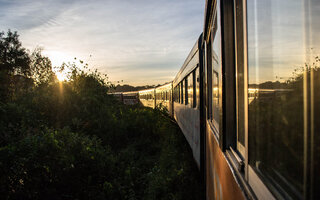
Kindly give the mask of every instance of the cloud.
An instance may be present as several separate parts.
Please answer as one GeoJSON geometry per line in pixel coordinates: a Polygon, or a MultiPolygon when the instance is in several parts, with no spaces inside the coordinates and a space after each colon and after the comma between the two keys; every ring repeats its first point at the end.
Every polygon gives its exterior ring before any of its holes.
{"type": "MultiPolygon", "coordinates": [[[[165,74],[161,77],[172,77],[173,72],[178,71],[201,32],[203,27],[204,1],[190,0],[160,0],[156,1],[142,0],[121,0],[99,0],[93,1],[83,0],[73,1],[51,0],[44,1],[40,0],[0,1],[0,12],[3,16],[0,20],[0,26],[13,29],[18,31],[24,46],[31,49],[38,45],[43,46],[47,55],[52,58],[59,52],[69,56],[71,61],[74,57],[80,58],[99,68],[103,72],[107,72],[112,80],[120,79],[134,84],[133,78],[141,80],[145,79],[147,84],[154,84],[147,81],[157,80],[160,69],[165,74]],[[148,71],[148,76],[152,79],[146,78],[144,71],[148,71]]],[[[62,60],[55,58],[57,65],[62,60]]],[[[59,57],[68,60],[65,55],[59,57]]]]}

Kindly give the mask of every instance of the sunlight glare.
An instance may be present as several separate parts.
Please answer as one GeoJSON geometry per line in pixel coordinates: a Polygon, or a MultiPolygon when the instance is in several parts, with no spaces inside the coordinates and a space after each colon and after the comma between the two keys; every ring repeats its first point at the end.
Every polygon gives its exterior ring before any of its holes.
{"type": "Polygon", "coordinates": [[[68,80],[67,79],[67,75],[65,73],[61,72],[55,72],[55,73],[57,77],[57,78],[60,82],[68,80]]]}
{"type": "Polygon", "coordinates": [[[64,61],[66,63],[69,62],[73,60],[73,57],[68,55],[68,53],[67,52],[51,51],[45,51],[47,50],[44,51],[45,55],[49,57],[51,61],[53,66],[61,66],[64,61]]]}

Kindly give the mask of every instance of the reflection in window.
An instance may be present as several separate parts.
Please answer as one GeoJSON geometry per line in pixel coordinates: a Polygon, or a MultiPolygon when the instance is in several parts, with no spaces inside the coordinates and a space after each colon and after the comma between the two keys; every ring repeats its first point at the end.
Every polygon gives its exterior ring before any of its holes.
{"type": "Polygon", "coordinates": [[[195,86],[195,92],[196,90],[195,95],[196,107],[199,108],[200,108],[200,80],[199,71],[199,67],[197,67],[195,71],[195,82],[194,80],[195,86]]]}
{"type": "Polygon", "coordinates": [[[175,98],[175,102],[180,103],[180,85],[178,84],[175,88],[175,93],[174,93],[175,95],[174,100],[175,98]]]}
{"type": "MultiPolygon", "coordinates": [[[[312,91],[319,91],[319,81],[315,82],[314,76],[319,76],[320,71],[315,60],[316,56],[319,55],[319,15],[320,1],[312,0],[308,1],[294,0],[247,0],[248,12],[248,79],[249,83],[248,96],[249,109],[248,107],[249,164],[263,180],[276,197],[300,199],[308,197],[310,182],[303,181],[313,179],[312,173],[318,173],[319,165],[312,166],[311,162],[304,163],[304,159],[312,161],[311,152],[316,151],[313,155],[319,155],[319,142],[312,138],[312,132],[317,134],[314,124],[317,119],[311,114],[320,112],[314,105],[319,104],[319,97],[315,99],[312,91]],[[304,172],[313,168],[318,168],[310,174],[304,177],[304,172]],[[304,153],[304,149],[308,149],[308,153],[304,153]],[[318,148],[311,149],[314,145],[318,148]]],[[[314,187],[315,196],[319,193],[314,187]]]]}
{"type": "Polygon", "coordinates": [[[185,105],[188,105],[189,101],[188,103],[188,77],[185,77],[184,84],[185,88],[184,86],[185,94],[185,105]]]}
{"type": "Polygon", "coordinates": [[[191,73],[188,77],[188,82],[187,80],[188,86],[188,104],[191,106],[189,107],[193,107],[193,74],[191,73]]]}
{"type": "MultiPolygon", "coordinates": [[[[220,63],[221,55],[221,40],[220,19],[220,15],[219,10],[218,8],[216,14],[215,12],[214,23],[212,33],[212,44],[211,59],[212,69],[211,73],[212,79],[212,94],[211,92],[212,98],[212,122],[216,131],[219,131],[220,113],[220,94],[221,88],[220,88],[222,84],[220,83],[221,69],[221,61],[220,63]]],[[[217,1],[217,6],[219,9],[219,1],[217,1]]]]}
{"type": "Polygon", "coordinates": [[[184,104],[184,81],[181,81],[180,86],[180,103],[183,104],[184,104]]]}

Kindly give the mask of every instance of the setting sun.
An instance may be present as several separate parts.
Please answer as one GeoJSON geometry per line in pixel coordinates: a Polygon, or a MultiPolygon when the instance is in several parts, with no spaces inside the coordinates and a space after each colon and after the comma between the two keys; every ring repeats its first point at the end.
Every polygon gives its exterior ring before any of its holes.
{"type": "Polygon", "coordinates": [[[67,79],[67,75],[65,73],[61,72],[55,72],[57,79],[62,82],[62,81],[66,81],[67,79]]]}

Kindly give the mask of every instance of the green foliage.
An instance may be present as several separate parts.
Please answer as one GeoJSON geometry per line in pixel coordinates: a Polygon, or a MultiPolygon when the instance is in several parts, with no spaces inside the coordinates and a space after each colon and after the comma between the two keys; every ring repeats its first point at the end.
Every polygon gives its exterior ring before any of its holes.
{"type": "Polygon", "coordinates": [[[25,48],[23,48],[20,41],[19,40],[19,35],[15,32],[10,32],[12,31],[8,29],[7,36],[4,35],[4,32],[0,32],[0,69],[8,71],[8,73],[12,74],[16,73],[17,74],[29,75],[30,73],[30,63],[31,61],[29,56],[25,48]]]}
{"type": "Polygon", "coordinates": [[[36,49],[30,56],[21,46],[17,34],[9,32],[6,38],[2,32],[0,36],[0,42],[5,43],[0,50],[1,63],[0,76],[2,83],[11,83],[0,86],[0,90],[6,97],[1,96],[0,103],[0,199],[195,199],[200,198],[199,175],[190,150],[182,134],[174,123],[164,116],[161,109],[151,109],[138,106],[127,106],[121,104],[111,96],[107,94],[113,86],[105,75],[101,74],[96,70],[92,71],[81,60],[63,64],[57,70],[68,74],[68,81],[58,82],[53,72],[51,63],[48,58],[41,55],[41,49],[36,49]],[[19,60],[16,55],[12,54],[11,64],[3,59],[11,47],[24,56],[28,57],[25,68],[20,68],[15,59],[19,60]],[[25,70],[29,73],[16,73],[25,70]]]}
{"type": "Polygon", "coordinates": [[[42,49],[40,48],[36,48],[32,53],[30,57],[31,59],[31,71],[32,77],[36,84],[44,84],[49,82],[53,82],[55,78],[55,75],[53,71],[52,72],[52,67],[51,60],[47,57],[43,56],[41,53],[42,49]]]}
{"type": "Polygon", "coordinates": [[[92,195],[99,197],[104,195],[103,185],[105,181],[113,176],[112,172],[114,168],[113,156],[111,154],[109,149],[102,146],[100,140],[94,137],[90,138],[89,137],[73,133],[67,130],[56,131],[50,130],[45,130],[42,132],[34,135],[28,136],[17,142],[6,146],[0,149],[0,155],[2,159],[0,163],[2,171],[1,182],[1,189],[2,199],[9,197],[13,199],[47,199],[48,197],[54,199],[75,198],[88,199],[92,195]]]}

